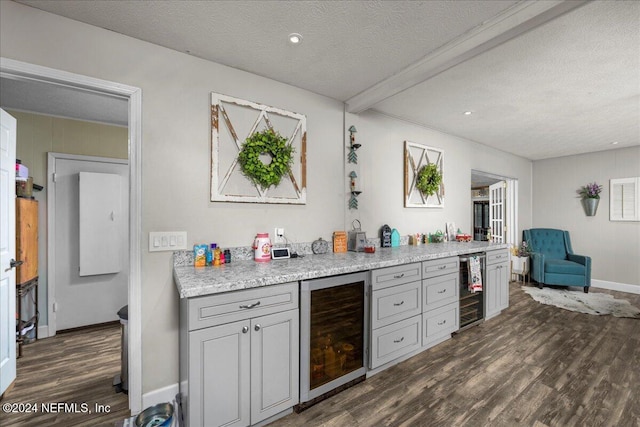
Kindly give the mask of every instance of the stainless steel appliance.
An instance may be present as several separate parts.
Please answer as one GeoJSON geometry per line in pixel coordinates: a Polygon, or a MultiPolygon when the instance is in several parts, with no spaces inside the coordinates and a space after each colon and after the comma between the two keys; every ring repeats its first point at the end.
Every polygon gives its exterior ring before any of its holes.
{"type": "Polygon", "coordinates": [[[483,321],[484,317],[484,291],[471,292],[470,285],[469,264],[471,257],[478,257],[480,262],[480,268],[483,285],[483,291],[486,284],[486,262],[484,253],[474,253],[464,255],[459,257],[460,265],[460,294],[459,308],[460,316],[459,331],[477,324],[483,321]]]}
{"type": "Polygon", "coordinates": [[[367,367],[368,294],[369,272],[362,272],[305,281],[301,281],[300,310],[300,404],[296,409],[301,410],[330,395],[357,382],[364,380],[367,367]]]}

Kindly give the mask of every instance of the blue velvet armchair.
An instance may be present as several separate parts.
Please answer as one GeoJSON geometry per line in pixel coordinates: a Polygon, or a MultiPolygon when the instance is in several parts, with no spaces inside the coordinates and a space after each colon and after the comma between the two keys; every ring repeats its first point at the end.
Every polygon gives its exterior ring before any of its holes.
{"type": "Polygon", "coordinates": [[[591,258],[587,256],[577,255],[573,253],[568,231],[546,228],[536,228],[523,231],[524,239],[531,249],[531,276],[538,284],[539,289],[546,285],[579,286],[584,288],[584,292],[588,293],[591,282],[591,258]]]}

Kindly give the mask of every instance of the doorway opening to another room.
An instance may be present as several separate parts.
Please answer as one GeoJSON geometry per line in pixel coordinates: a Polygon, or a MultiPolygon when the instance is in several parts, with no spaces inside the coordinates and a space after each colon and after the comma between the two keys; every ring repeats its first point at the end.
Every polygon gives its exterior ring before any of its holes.
{"type": "Polygon", "coordinates": [[[481,241],[491,240],[495,242],[516,245],[518,241],[517,231],[518,227],[518,180],[513,178],[475,170],[471,170],[471,191],[472,209],[471,214],[474,233],[474,240],[481,241]]]}

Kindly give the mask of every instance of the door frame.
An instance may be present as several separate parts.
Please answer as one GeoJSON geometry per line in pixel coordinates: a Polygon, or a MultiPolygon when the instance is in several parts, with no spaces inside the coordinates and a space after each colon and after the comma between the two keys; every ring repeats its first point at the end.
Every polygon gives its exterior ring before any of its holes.
{"type": "Polygon", "coordinates": [[[141,212],[141,188],[142,104],[142,92],[140,88],[23,62],[0,57],[0,77],[29,81],[36,81],[54,85],[60,85],[128,99],[129,177],[129,271],[128,298],[129,311],[128,328],[129,339],[128,348],[129,396],[129,407],[132,414],[138,414],[142,409],[142,380],[141,297],[141,212]]]}
{"type": "MultiPolygon", "coordinates": [[[[519,192],[518,183],[518,179],[492,173],[485,172],[480,170],[472,169],[472,174],[480,175],[496,181],[506,181],[506,186],[504,194],[505,198],[505,213],[504,219],[507,229],[505,235],[505,243],[511,246],[518,245],[519,241],[518,232],[518,196],[519,192]]],[[[472,214],[471,223],[473,225],[473,204],[472,202],[471,216],[472,214]]]]}
{"type": "Polygon", "coordinates": [[[54,152],[49,152],[47,156],[47,233],[47,286],[48,334],[49,337],[55,336],[57,331],[56,278],[56,253],[55,249],[56,235],[56,188],[54,184],[55,180],[56,160],[68,160],[117,164],[123,165],[129,163],[128,160],[116,158],[108,158],[95,156],[79,155],[54,152]]]}

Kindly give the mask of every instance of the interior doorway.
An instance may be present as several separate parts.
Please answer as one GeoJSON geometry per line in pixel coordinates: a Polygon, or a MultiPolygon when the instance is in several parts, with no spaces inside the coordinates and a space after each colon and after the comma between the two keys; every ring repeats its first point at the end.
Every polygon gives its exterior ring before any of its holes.
{"type": "Polygon", "coordinates": [[[516,245],[518,241],[517,231],[518,227],[517,217],[518,205],[518,179],[476,170],[471,170],[471,197],[472,205],[471,216],[474,232],[474,240],[485,241],[489,239],[496,242],[505,243],[509,245],[516,245]]]}
{"type": "MultiPolygon", "coordinates": [[[[125,99],[127,104],[129,153],[129,209],[127,217],[129,232],[129,255],[127,297],[129,307],[128,328],[129,337],[128,352],[129,407],[132,414],[140,413],[142,407],[141,305],[141,250],[140,246],[141,224],[141,90],[134,87],[40,66],[0,57],[0,78],[19,81],[28,84],[43,85],[48,88],[64,88],[76,93],[99,94],[104,97],[125,99]]],[[[3,89],[3,103],[5,100],[5,93],[3,89]]],[[[53,307],[49,304],[50,312],[53,307]]]]}

